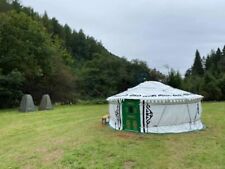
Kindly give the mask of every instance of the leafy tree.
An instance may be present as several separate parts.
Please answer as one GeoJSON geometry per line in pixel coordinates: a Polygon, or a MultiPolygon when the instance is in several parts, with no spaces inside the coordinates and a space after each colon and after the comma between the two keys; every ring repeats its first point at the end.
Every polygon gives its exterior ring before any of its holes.
{"type": "Polygon", "coordinates": [[[2,12],[6,12],[12,9],[11,8],[11,7],[9,3],[8,4],[6,0],[0,0],[0,14],[2,12]]]}
{"type": "Polygon", "coordinates": [[[173,87],[177,88],[181,88],[182,86],[181,87],[182,83],[182,78],[179,72],[178,71],[176,72],[175,70],[171,69],[168,75],[167,84],[173,87]]]}
{"type": "Polygon", "coordinates": [[[205,100],[220,100],[220,99],[222,95],[220,87],[219,89],[219,84],[217,79],[215,79],[215,78],[212,74],[208,73],[204,76],[204,83],[203,90],[205,98],[205,100]]]}
{"type": "Polygon", "coordinates": [[[20,0],[14,0],[11,2],[13,9],[14,9],[19,12],[22,8],[22,6],[19,1],[20,0]]]}
{"type": "Polygon", "coordinates": [[[225,72],[220,79],[218,81],[218,89],[219,87],[221,91],[220,95],[221,93],[221,97],[220,100],[225,100],[225,72]]]}
{"type": "Polygon", "coordinates": [[[7,75],[3,75],[1,71],[0,72],[0,108],[11,107],[17,105],[18,105],[20,99],[22,95],[22,91],[20,89],[24,80],[23,74],[15,69],[16,70],[13,70],[9,73],[7,75]]]}
{"type": "Polygon", "coordinates": [[[166,76],[159,71],[155,69],[150,69],[149,76],[150,80],[154,81],[158,81],[165,82],[166,76]]]}
{"type": "Polygon", "coordinates": [[[187,78],[191,76],[192,70],[189,68],[185,73],[185,78],[187,78]]]}
{"type": "MultiPolygon", "coordinates": [[[[2,69],[2,75],[8,77],[12,71],[16,69],[19,72],[21,72],[25,80],[24,80],[20,89],[21,92],[29,93],[33,94],[34,98],[39,98],[43,94],[47,92],[50,93],[50,91],[54,97],[60,91],[53,91],[48,88],[53,84],[56,86],[60,85],[60,87],[65,89],[64,93],[68,90],[63,86],[68,83],[74,83],[70,78],[64,79],[64,83],[59,83],[57,77],[61,79],[60,74],[63,74],[67,68],[64,66],[66,62],[69,62],[71,56],[60,46],[61,43],[57,40],[53,43],[42,25],[32,19],[22,12],[16,12],[12,11],[0,15],[0,47],[0,66],[2,69]]],[[[63,96],[61,99],[64,100],[63,96]]],[[[69,71],[66,72],[69,74],[69,71]]]]}

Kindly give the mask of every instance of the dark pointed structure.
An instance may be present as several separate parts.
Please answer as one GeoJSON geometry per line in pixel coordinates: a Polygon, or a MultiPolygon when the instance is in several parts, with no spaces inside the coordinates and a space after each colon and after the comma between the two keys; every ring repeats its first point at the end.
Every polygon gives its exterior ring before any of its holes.
{"type": "Polygon", "coordinates": [[[53,109],[53,108],[50,97],[48,94],[46,94],[42,96],[41,102],[39,108],[39,110],[49,110],[53,109]]]}
{"type": "Polygon", "coordinates": [[[20,105],[19,111],[24,112],[31,112],[36,110],[33,100],[32,96],[29,94],[25,94],[22,98],[20,105]]]}

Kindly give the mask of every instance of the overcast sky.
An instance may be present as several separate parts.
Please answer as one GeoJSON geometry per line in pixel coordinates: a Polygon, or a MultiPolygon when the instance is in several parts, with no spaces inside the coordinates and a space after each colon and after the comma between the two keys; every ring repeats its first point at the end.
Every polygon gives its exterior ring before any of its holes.
{"type": "Polygon", "coordinates": [[[102,42],[105,47],[111,52],[119,56],[124,56],[130,60],[137,58],[146,61],[151,68],[156,68],[164,73],[167,71],[164,66],[165,65],[180,71],[183,73],[192,65],[194,57],[195,50],[199,49],[201,55],[206,55],[212,49],[222,48],[225,43],[225,0],[21,0],[24,5],[33,7],[35,11],[37,11],[42,14],[46,11],[50,17],[56,17],[62,25],[66,23],[76,30],[82,29],[87,34],[102,42]]]}

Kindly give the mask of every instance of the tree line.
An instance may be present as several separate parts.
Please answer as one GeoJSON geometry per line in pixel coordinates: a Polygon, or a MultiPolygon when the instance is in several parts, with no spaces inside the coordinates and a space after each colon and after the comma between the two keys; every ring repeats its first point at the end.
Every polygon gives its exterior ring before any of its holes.
{"type": "Polygon", "coordinates": [[[212,50],[211,51],[207,56],[208,57],[201,57],[199,52],[200,51],[196,50],[194,62],[192,66],[186,71],[185,76],[183,79],[180,74],[180,73],[173,70],[170,71],[168,76],[167,79],[167,83],[172,86],[186,90],[191,92],[200,94],[204,96],[204,100],[211,100],[218,101],[225,100],[225,45],[222,51],[219,47],[216,51],[212,50]]]}
{"type": "Polygon", "coordinates": [[[42,95],[48,93],[54,102],[67,103],[74,103],[80,100],[105,99],[107,97],[127,89],[147,80],[154,80],[163,82],[173,86],[197,93],[203,94],[207,100],[223,100],[225,95],[224,90],[224,71],[224,62],[225,48],[221,51],[211,52],[207,58],[201,58],[197,50],[195,60],[193,66],[186,73],[185,78],[181,77],[180,73],[172,70],[169,75],[165,75],[154,69],[149,68],[145,62],[137,59],[129,61],[124,57],[118,57],[107,50],[102,43],[87,35],[81,30],[77,31],[71,28],[67,24],[61,25],[56,18],[49,18],[46,11],[42,16],[29,7],[22,6],[18,0],[0,0],[0,108],[17,106],[23,94],[28,93],[32,95],[37,104],[42,95]]]}
{"type": "Polygon", "coordinates": [[[195,56],[195,59],[193,65],[190,69],[188,69],[185,75],[184,82],[184,89],[188,90],[193,92],[202,94],[204,96],[205,100],[225,100],[225,46],[222,50],[219,48],[215,51],[213,50],[209,53],[207,57],[201,57],[197,49],[195,56]]]}
{"type": "Polygon", "coordinates": [[[68,103],[74,103],[79,100],[102,99],[136,85],[146,80],[158,80],[164,77],[161,73],[154,69],[150,69],[145,62],[138,60],[129,61],[125,58],[119,57],[111,53],[105,48],[101,42],[96,41],[93,37],[85,35],[82,30],[77,31],[70,28],[67,24],[61,25],[56,18],[49,18],[46,11],[42,16],[29,7],[22,6],[19,1],[15,0],[11,1],[4,0],[0,0],[0,107],[10,107],[18,105],[21,97],[24,93],[31,93],[36,103],[40,100],[41,96],[46,93],[50,94],[53,102],[68,103]]]}

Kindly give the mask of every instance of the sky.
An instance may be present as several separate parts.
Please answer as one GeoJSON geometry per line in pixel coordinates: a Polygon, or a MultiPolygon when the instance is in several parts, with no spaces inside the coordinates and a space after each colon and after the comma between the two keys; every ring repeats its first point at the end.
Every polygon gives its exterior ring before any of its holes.
{"type": "Polygon", "coordinates": [[[145,60],[150,68],[155,68],[164,73],[168,73],[168,67],[179,71],[183,74],[193,64],[196,48],[200,51],[201,56],[206,56],[212,49],[216,50],[218,47],[222,48],[225,44],[225,0],[21,0],[23,5],[32,7],[36,11],[42,14],[46,11],[50,17],[56,17],[61,24],[67,24],[72,28],[78,31],[82,29],[86,35],[92,36],[99,41],[112,53],[122,57],[126,57],[128,60],[135,59],[145,60]]]}

